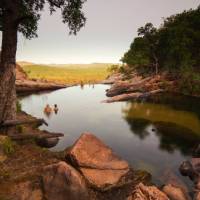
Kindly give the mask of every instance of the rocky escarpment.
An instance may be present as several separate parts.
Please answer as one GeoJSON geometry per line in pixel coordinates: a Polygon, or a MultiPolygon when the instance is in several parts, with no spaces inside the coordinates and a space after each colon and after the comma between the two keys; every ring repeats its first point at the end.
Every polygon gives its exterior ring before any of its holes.
{"type": "Polygon", "coordinates": [[[168,88],[173,86],[173,82],[169,81],[166,81],[166,77],[163,76],[165,75],[158,75],[152,76],[145,78],[136,74],[131,75],[132,78],[128,79],[128,80],[124,77],[121,75],[117,76],[119,77],[117,78],[115,73],[114,78],[110,77],[109,76],[108,83],[111,79],[112,87],[106,91],[106,94],[109,98],[103,102],[109,103],[119,101],[124,101],[136,99],[145,98],[151,95],[165,91],[165,88],[168,88]]]}
{"type": "Polygon", "coordinates": [[[32,80],[28,78],[28,77],[21,67],[17,64],[16,67],[16,89],[17,93],[26,93],[37,92],[50,90],[54,90],[63,88],[67,87],[66,85],[54,83],[41,81],[42,80],[32,80]]]}

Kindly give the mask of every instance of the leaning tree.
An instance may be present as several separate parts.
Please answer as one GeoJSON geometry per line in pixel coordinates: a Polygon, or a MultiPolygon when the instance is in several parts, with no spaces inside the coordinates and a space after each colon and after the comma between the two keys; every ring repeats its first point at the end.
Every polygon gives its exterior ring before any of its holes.
{"type": "Polygon", "coordinates": [[[82,10],[83,3],[87,0],[0,0],[0,30],[2,33],[1,60],[0,61],[0,123],[6,120],[11,120],[16,118],[16,104],[15,75],[16,58],[17,42],[17,35],[20,31],[26,38],[30,39],[37,36],[37,32],[38,22],[41,16],[41,13],[47,5],[51,14],[57,10],[61,10],[62,21],[68,25],[71,34],[75,34],[84,26],[86,19],[82,10]]]}

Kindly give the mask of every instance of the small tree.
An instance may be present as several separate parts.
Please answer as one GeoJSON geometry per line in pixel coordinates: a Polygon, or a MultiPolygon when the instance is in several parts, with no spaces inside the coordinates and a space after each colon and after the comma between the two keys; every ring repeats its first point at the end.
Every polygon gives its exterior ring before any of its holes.
{"type": "Polygon", "coordinates": [[[136,37],[132,43],[129,50],[124,55],[122,59],[121,58],[122,62],[126,63],[130,66],[139,67],[147,67],[152,66],[155,68],[155,72],[157,75],[158,71],[159,65],[157,53],[159,40],[158,37],[157,30],[151,23],[147,23],[145,26],[138,29],[138,36],[140,37],[136,37]]]}
{"type": "Polygon", "coordinates": [[[159,42],[157,33],[157,29],[154,27],[152,23],[147,23],[145,26],[138,29],[138,36],[142,36],[146,41],[147,44],[149,48],[149,56],[151,63],[155,68],[155,72],[157,75],[158,71],[159,63],[158,64],[157,47],[159,42]]]}
{"type": "Polygon", "coordinates": [[[49,4],[49,9],[51,14],[57,10],[57,9],[61,9],[62,19],[63,23],[67,24],[70,30],[70,34],[75,34],[84,26],[86,19],[82,11],[82,5],[87,0],[0,0],[0,31],[2,31],[1,61],[0,62],[0,123],[5,120],[12,119],[16,119],[16,102],[15,79],[16,51],[17,49],[17,33],[20,32],[27,38],[30,39],[37,36],[38,19],[39,20],[45,4],[49,4]]]}

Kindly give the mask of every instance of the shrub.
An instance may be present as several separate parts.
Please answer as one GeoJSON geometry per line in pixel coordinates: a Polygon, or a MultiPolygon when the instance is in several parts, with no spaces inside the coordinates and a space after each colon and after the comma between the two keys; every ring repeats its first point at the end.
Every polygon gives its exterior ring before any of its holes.
{"type": "Polygon", "coordinates": [[[21,103],[17,100],[16,106],[17,112],[20,112],[22,109],[21,103]]]}
{"type": "Polygon", "coordinates": [[[3,149],[3,152],[7,155],[9,155],[13,153],[14,151],[14,145],[12,141],[8,138],[6,138],[2,145],[3,149]]]}

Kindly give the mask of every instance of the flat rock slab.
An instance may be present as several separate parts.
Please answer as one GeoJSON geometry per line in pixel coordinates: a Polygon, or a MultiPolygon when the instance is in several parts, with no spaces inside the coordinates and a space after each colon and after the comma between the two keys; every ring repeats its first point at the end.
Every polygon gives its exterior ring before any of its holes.
{"type": "Polygon", "coordinates": [[[92,186],[105,190],[107,190],[113,187],[114,185],[115,187],[117,182],[118,183],[117,186],[119,187],[120,185],[119,180],[121,180],[121,185],[123,185],[123,181],[122,180],[125,174],[129,172],[129,170],[102,170],[94,169],[80,168],[81,171],[84,177],[86,177],[88,181],[92,186]]]}
{"type": "Polygon", "coordinates": [[[72,147],[71,150],[66,153],[66,160],[70,162],[73,166],[79,169],[86,179],[91,185],[97,189],[104,190],[110,189],[112,187],[118,187],[122,185],[126,184],[125,177],[128,176],[130,169],[128,163],[120,158],[107,146],[100,140],[91,133],[84,133],[75,143],[72,147]]]}

